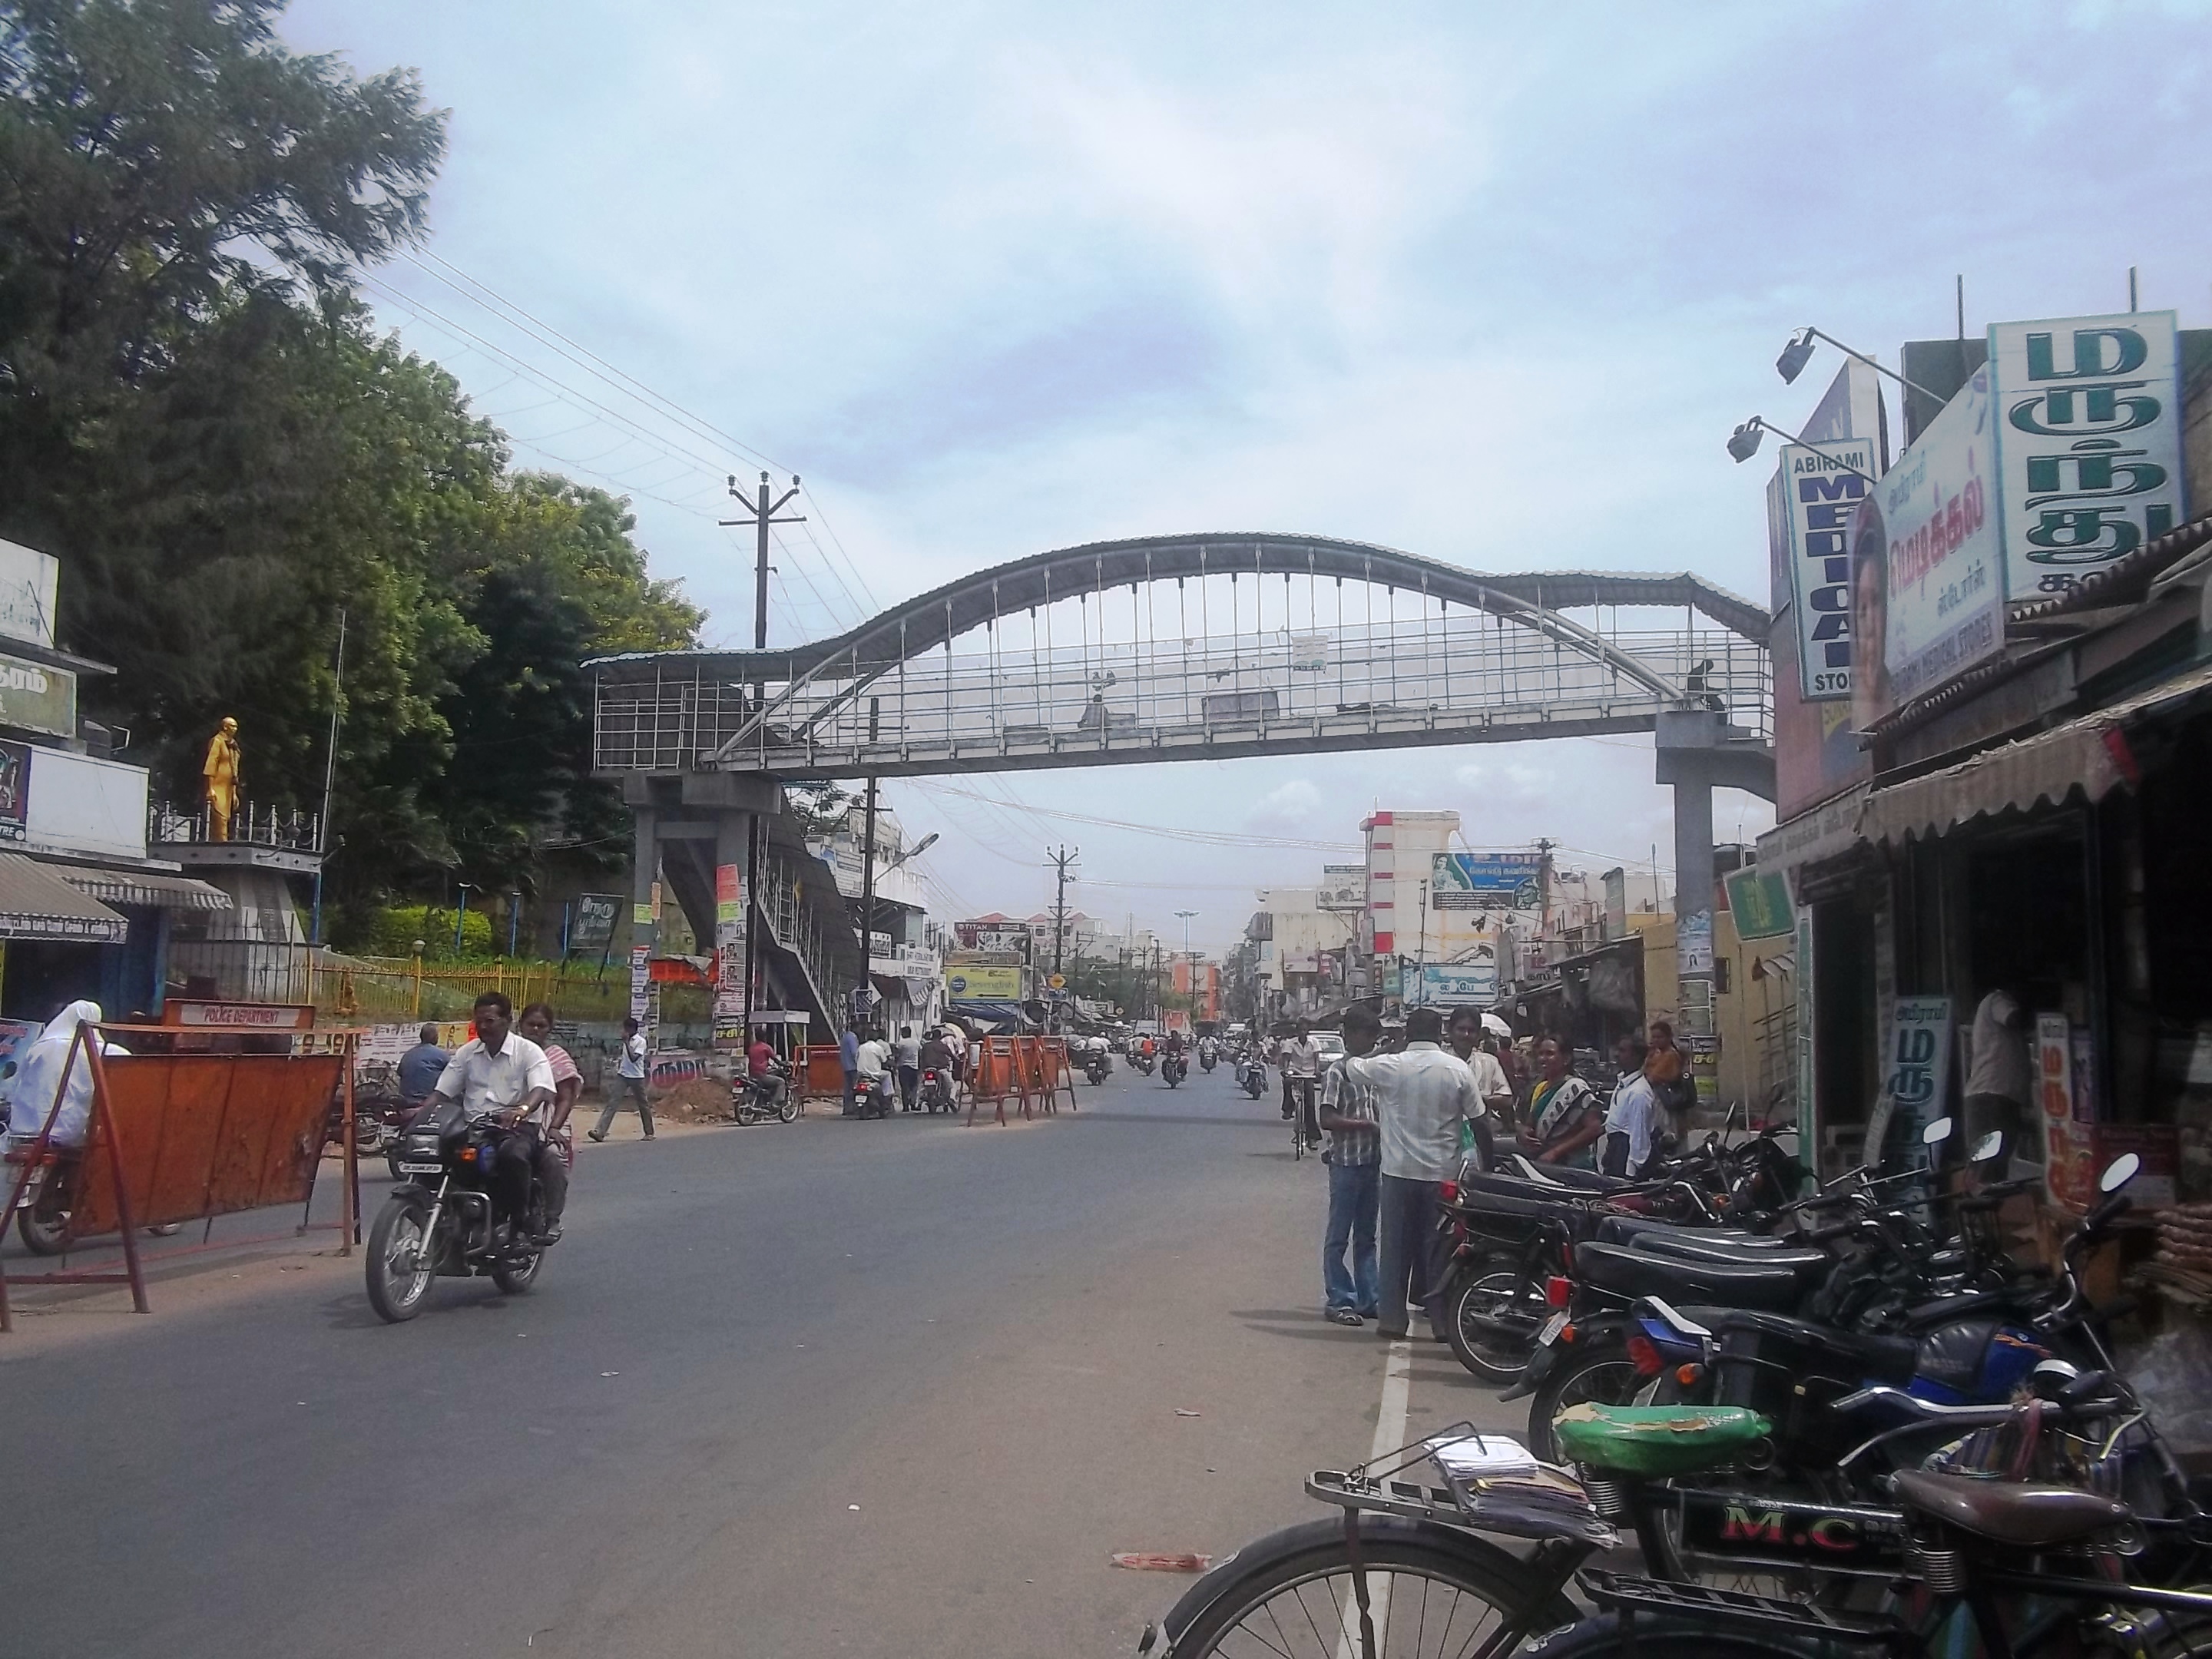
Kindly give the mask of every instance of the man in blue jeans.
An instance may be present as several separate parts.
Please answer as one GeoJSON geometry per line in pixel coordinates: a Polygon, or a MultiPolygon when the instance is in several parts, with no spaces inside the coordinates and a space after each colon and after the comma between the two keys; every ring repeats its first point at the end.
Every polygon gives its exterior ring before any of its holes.
{"type": "Polygon", "coordinates": [[[1343,1015],[1343,1034],[1347,1054],[1331,1064],[1322,1080],[1318,1123],[1329,1137],[1323,1158],[1329,1169],[1329,1203],[1322,1257],[1327,1317],[1333,1322],[1356,1328],[1376,1313],[1377,1275],[1376,1233],[1379,1195],[1380,1140],[1370,1087],[1349,1072],[1345,1060],[1370,1054],[1379,1039],[1382,1026],[1376,1013],[1356,1004],[1343,1015]]]}

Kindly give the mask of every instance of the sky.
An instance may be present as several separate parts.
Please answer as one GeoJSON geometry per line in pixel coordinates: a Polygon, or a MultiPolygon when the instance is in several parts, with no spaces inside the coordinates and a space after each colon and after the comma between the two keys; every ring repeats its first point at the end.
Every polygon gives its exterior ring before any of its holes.
{"type": "MultiPolygon", "coordinates": [[[[452,130],[425,247],[374,274],[380,319],[453,371],[516,455],[630,496],[653,566],[708,607],[709,643],[750,641],[750,546],[722,527],[724,474],[802,476],[807,524],[780,532],[770,639],[818,638],[967,571],[1055,547],[1122,535],[1273,529],[1373,541],[1479,569],[1693,570],[1743,595],[1766,597],[1762,491],[1771,459],[1732,465],[1722,441],[1747,415],[1802,420],[1840,361],[1828,347],[1793,387],[1771,366],[1791,329],[1813,324],[1894,366],[1900,341],[1952,334],[1961,275],[1967,325],[2124,309],[2131,265],[2145,306],[2212,325],[2212,149],[2200,137],[2212,94],[2212,5],[2193,3],[1338,5],[677,3],[675,0],[296,0],[283,30],[295,49],[342,53],[358,73],[413,67],[452,130]]],[[[1218,950],[1240,933],[1259,887],[1297,885],[1358,850],[1358,820],[1373,808],[1457,810],[1474,847],[1558,841],[1571,868],[1665,862],[1670,812],[1645,739],[1612,738],[888,783],[910,833],[942,835],[920,862],[944,915],[1037,909],[1049,898],[1047,844],[1081,846],[1080,908],[1140,923],[1218,950]],[[1202,830],[1231,844],[1199,843],[1115,824],[1202,830]]],[[[1723,793],[1716,831],[1747,839],[1772,822],[1764,802],[1723,793]]]]}

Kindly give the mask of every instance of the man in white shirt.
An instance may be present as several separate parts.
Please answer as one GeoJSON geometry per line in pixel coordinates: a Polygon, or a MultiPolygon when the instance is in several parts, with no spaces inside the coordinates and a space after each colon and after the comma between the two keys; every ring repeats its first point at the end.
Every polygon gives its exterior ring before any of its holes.
{"type": "Polygon", "coordinates": [[[647,1042],[635,1017],[624,1018],[623,1036],[618,1052],[617,1091],[610,1092],[597,1126],[588,1134],[594,1142],[603,1142],[624,1104],[634,1104],[639,1114],[646,1141],[654,1139],[655,1129],[647,1089],[647,1042]]]}
{"type": "Polygon", "coordinates": [[[1344,1061],[1346,1073],[1371,1088],[1381,1133],[1377,1335],[1400,1340],[1407,1335],[1409,1304],[1424,1308],[1437,1340],[1444,1265],[1439,1231],[1442,1182],[1455,1176],[1461,1159],[1461,1127],[1480,1119],[1486,1107],[1470,1067],[1441,1047],[1443,1024],[1437,1011],[1422,1006],[1409,1012],[1406,1026],[1407,1047],[1400,1053],[1344,1061]]]}
{"type": "Polygon", "coordinates": [[[859,1047],[856,1060],[860,1082],[860,1111],[862,1115],[878,1115],[888,1109],[884,1098],[885,1080],[891,1066],[891,1047],[878,1031],[859,1047]]]}
{"type": "Polygon", "coordinates": [[[1297,1114],[1307,1139],[1316,1147],[1322,1143],[1316,1110],[1321,1052],[1318,1043],[1312,1037],[1307,1022],[1297,1021],[1292,1034],[1280,1043],[1278,1054],[1283,1088],[1283,1116],[1287,1119],[1297,1114]]]}
{"type": "Polygon", "coordinates": [[[556,1086],[550,1063],[541,1047],[512,1031],[512,1001],[501,992],[487,992],[477,998],[472,1012],[477,1036],[457,1049],[433,1091],[444,1103],[459,1103],[463,1121],[471,1125],[489,1123],[514,1132],[498,1139],[494,1170],[495,1200],[518,1231],[526,1225],[533,1167],[541,1143],[536,1130],[522,1121],[553,1101],[556,1086]]]}
{"type": "Polygon", "coordinates": [[[892,1048],[902,1109],[910,1112],[918,1109],[921,1041],[912,1026],[903,1027],[892,1048]]]}
{"type": "Polygon", "coordinates": [[[1641,1180],[1651,1162],[1661,1109],[1656,1091],[1644,1073],[1647,1046],[1632,1033],[1619,1039],[1615,1049],[1619,1076],[1606,1115],[1600,1166],[1602,1174],[1641,1180]]]}
{"type": "Polygon", "coordinates": [[[1988,992],[1978,1003],[1972,1024],[1969,1067],[1963,1100],[1968,1146],[1992,1130],[2003,1132],[2008,1158],[2040,1163],[2043,1148],[2027,1130],[2033,1074],[2027,1036],[2029,1021],[2015,998],[2000,988],[1988,992]]]}

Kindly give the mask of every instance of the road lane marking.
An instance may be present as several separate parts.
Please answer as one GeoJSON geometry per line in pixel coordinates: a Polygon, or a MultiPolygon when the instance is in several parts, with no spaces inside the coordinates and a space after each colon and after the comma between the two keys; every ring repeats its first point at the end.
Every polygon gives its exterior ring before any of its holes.
{"type": "MultiPolygon", "coordinates": [[[[1410,1339],[1398,1339],[1389,1345],[1375,1432],[1369,1457],[1370,1466],[1404,1446],[1409,1401],[1412,1344],[1410,1339]]],[[[1348,1595],[1344,1604],[1336,1659],[1359,1659],[1363,1650],[1356,1597],[1348,1595]]],[[[1370,1593],[1370,1619],[1378,1635],[1387,1628],[1391,1581],[1386,1577],[1370,1593]]]]}

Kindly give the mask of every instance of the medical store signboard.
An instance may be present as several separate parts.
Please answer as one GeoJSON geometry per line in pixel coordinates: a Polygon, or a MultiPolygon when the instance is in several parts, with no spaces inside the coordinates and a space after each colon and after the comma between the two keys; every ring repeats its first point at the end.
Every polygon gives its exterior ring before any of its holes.
{"type": "Polygon", "coordinates": [[[1782,504],[1791,581],[1802,698],[1807,701],[1844,700],[1852,696],[1853,654],[1850,532],[1851,516],[1870,491],[1877,471],[1877,445],[1870,437],[1815,445],[1785,445],[1781,455],[1782,504]]]}
{"type": "Polygon", "coordinates": [[[2169,310],[1994,325],[1988,333],[1998,430],[1997,459],[2007,599],[2021,604],[2069,592],[2084,579],[2185,521],[2179,341],[2176,314],[2169,310]]]}
{"type": "Polygon", "coordinates": [[[2003,644],[2003,556],[1996,500],[1995,410],[1985,365],[1933,420],[1854,514],[1851,535],[1852,616],[1861,647],[1854,700],[1854,720],[1861,729],[1999,650],[2003,644]]]}

